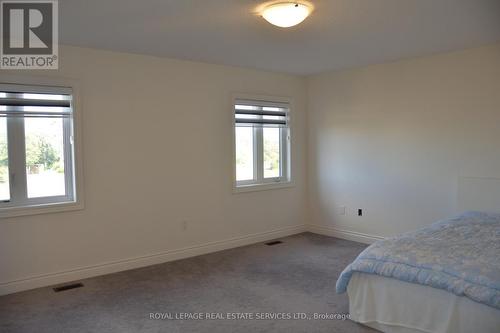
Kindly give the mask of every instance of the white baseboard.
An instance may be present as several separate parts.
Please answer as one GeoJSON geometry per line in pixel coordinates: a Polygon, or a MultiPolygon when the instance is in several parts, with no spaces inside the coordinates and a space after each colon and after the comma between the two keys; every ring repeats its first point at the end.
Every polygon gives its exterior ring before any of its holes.
{"type": "Polygon", "coordinates": [[[340,229],[333,227],[328,226],[312,225],[307,226],[308,231],[314,233],[344,239],[358,242],[366,244],[370,244],[376,241],[384,239],[384,237],[357,232],[340,229]]]}
{"type": "Polygon", "coordinates": [[[256,243],[300,233],[308,231],[306,225],[295,225],[297,226],[286,227],[265,232],[258,233],[192,246],[139,257],[132,258],[90,266],[77,268],[70,270],[45,274],[4,282],[0,282],[0,295],[4,295],[36,288],[48,286],[112,273],[153,265],[176,260],[187,258],[256,243]]]}

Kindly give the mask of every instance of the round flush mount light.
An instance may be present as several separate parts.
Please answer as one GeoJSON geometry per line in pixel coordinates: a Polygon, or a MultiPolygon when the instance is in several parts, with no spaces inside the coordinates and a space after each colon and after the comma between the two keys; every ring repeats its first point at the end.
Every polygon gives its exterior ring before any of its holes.
{"type": "Polygon", "coordinates": [[[297,25],[298,24],[305,20],[311,11],[310,7],[303,3],[295,2],[280,2],[278,3],[271,4],[263,8],[262,13],[263,18],[270,23],[276,26],[285,28],[297,25]]]}

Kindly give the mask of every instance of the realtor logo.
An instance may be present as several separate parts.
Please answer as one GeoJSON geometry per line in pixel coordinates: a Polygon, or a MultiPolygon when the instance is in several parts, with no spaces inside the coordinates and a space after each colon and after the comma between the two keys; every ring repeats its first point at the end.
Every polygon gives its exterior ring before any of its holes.
{"type": "Polygon", "coordinates": [[[58,69],[58,4],[57,0],[50,0],[48,1],[0,1],[1,11],[1,32],[0,69],[58,69]]]}

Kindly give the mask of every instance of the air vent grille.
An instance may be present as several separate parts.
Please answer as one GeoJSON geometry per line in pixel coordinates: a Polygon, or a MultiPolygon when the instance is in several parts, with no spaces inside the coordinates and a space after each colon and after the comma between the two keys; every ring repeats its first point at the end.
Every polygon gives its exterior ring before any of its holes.
{"type": "Polygon", "coordinates": [[[265,243],[266,245],[271,246],[279,244],[281,244],[284,242],[280,241],[272,241],[265,243]]]}
{"type": "Polygon", "coordinates": [[[69,284],[53,288],[54,292],[59,292],[68,290],[78,288],[80,288],[84,286],[82,283],[73,283],[69,284]]]}

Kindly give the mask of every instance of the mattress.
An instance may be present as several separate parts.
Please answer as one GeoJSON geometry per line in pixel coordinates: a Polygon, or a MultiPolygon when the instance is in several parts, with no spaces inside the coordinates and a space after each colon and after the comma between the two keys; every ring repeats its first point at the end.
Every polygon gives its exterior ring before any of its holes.
{"type": "Polygon", "coordinates": [[[459,296],[464,296],[472,300],[500,310],[500,214],[477,212],[467,212],[458,216],[442,220],[420,229],[375,242],[367,248],[341,273],[336,285],[337,293],[345,292],[353,272],[369,273],[444,290],[459,296]]]}
{"type": "Polygon", "coordinates": [[[472,332],[481,333],[500,333],[500,310],[487,305],[476,302],[466,297],[456,295],[444,290],[372,274],[358,272],[354,272],[347,288],[349,299],[350,316],[352,320],[387,333],[468,333],[472,332]]]}

